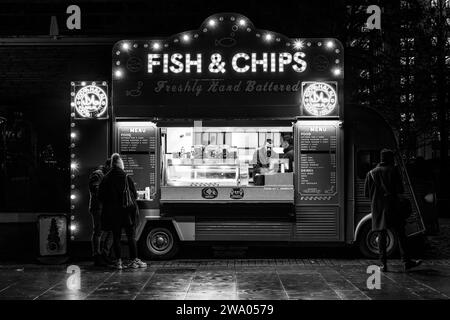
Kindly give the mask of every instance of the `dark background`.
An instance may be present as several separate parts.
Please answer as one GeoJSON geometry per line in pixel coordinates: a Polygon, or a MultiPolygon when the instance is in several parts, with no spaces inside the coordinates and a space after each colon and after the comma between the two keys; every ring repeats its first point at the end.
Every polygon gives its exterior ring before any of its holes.
{"type": "Polygon", "coordinates": [[[432,46],[433,37],[442,36],[436,26],[438,12],[429,6],[429,1],[389,1],[243,1],[182,1],[176,0],[154,1],[1,1],[0,9],[0,119],[4,119],[1,125],[0,159],[1,173],[0,212],[67,212],[69,208],[69,158],[70,80],[111,80],[111,47],[118,39],[166,37],[186,30],[197,29],[209,15],[220,12],[236,12],[247,16],[257,28],[275,31],[290,37],[335,37],[345,44],[345,104],[358,104],[377,109],[385,116],[397,133],[404,158],[414,169],[418,158],[424,157],[433,186],[441,200],[443,214],[448,211],[444,205],[448,197],[447,178],[448,144],[442,143],[441,137],[448,141],[446,116],[442,117],[447,101],[448,81],[447,44],[432,46]],[[362,29],[368,17],[365,8],[371,4],[378,4],[383,7],[382,30],[367,31],[362,29]],[[66,9],[71,3],[81,7],[81,30],[67,30],[66,25],[66,9]],[[50,30],[52,16],[56,17],[58,29],[50,30]],[[413,38],[413,45],[408,48],[408,39],[413,38]]]}

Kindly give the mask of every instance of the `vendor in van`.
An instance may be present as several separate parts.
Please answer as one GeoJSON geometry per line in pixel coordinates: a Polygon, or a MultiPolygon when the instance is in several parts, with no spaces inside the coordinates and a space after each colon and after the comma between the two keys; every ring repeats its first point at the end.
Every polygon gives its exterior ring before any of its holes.
{"type": "Polygon", "coordinates": [[[288,159],[288,168],[285,168],[285,172],[293,172],[294,154],[294,152],[293,139],[291,135],[284,135],[283,138],[282,144],[283,150],[283,154],[280,158],[287,159],[288,159]]]}
{"type": "Polygon", "coordinates": [[[270,160],[277,159],[279,158],[278,154],[274,151],[273,150],[272,139],[267,139],[265,145],[260,148],[259,148],[254,152],[253,157],[254,170],[255,174],[264,174],[270,171],[270,160]]]}

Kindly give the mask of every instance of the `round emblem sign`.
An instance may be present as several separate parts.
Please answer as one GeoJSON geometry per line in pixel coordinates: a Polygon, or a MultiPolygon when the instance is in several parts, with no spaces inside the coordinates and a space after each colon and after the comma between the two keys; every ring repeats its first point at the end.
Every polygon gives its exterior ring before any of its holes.
{"type": "Polygon", "coordinates": [[[312,115],[317,116],[325,116],[330,114],[336,108],[337,102],[337,97],[335,89],[330,85],[326,83],[312,83],[306,86],[304,90],[302,99],[303,105],[306,111],[312,115]]]}
{"type": "Polygon", "coordinates": [[[80,89],[77,93],[75,97],[75,108],[78,115],[84,118],[97,118],[102,116],[106,112],[108,103],[107,95],[103,89],[97,86],[93,85],[89,85],[80,89]]]}
{"type": "Polygon", "coordinates": [[[137,72],[141,70],[143,65],[142,60],[137,57],[130,57],[127,61],[127,69],[131,71],[132,72],[137,72]]]}

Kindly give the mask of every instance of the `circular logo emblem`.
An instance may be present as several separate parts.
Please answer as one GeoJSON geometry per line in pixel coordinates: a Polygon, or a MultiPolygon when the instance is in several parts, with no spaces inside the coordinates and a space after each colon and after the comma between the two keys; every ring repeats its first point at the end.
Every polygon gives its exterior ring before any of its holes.
{"type": "Polygon", "coordinates": [[[207,187],[202,189],[202,197],[206,199],[213,199],[217,197],[218,195],[218,190],[216,188],[212,187],[207,187]]]}
{"type": "Polygon", "coordinates": [[[79,116],[86,118],[97,118],[101,116],[106,112],[107,108],[107,95],[103,89],[97,86],[93,85],[89,85],[80,89],[77,93],[75,97],[75,108],[79,116]]]}
{"type": "Polygon", "coordinates": [[[244,196],[244,190],[241,188],[232,188],[231,192],[230,193],[230,198],[233,199],[242,199],[244,196]]]}
{"type": "Polygon", "coordinates": [[[127,69],[132,72],[137,72],[141,70],[143,65],[141,59],[133,56],[134,57],[130,57],[127,61],[127,69]]]}
{"type": "Polygon", "coordinates": [[[312,83],[306,86],[306,89],[304,89],[302,100],[303,105],[306,111],[312,115],[319,116],[325,116],[330,114],[336,108],[337,102],[337,97],[335,89],[331,85],[324,83],[316,82],[318,83],[312,83]]]}

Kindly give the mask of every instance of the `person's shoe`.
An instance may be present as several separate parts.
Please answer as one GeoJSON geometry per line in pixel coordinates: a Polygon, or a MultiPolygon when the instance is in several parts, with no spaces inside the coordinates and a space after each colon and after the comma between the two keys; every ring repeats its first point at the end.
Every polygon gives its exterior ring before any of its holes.
{"type": "Polygon", "coordinates": [[[137,258],[136,257],[133,261],[132,260],[128,266],[130,268],[136,269],[141,268],[146,268],[147,266],[147,264],[139,259],[137,258]]]}
{"type": "Polygon", "coordinates": [[[118,270],[123,270],[124,268],[123,264],[121,259],[119,259],[115,261],[113,265],[114,268],[118,270]]]}
{"type": "Polygon", "coordinates": [[[404,270],[405,272],[411,269],[412,268],[416,267],[422,264],[422,260],[410,260],[404,263],[404,270]]]}

